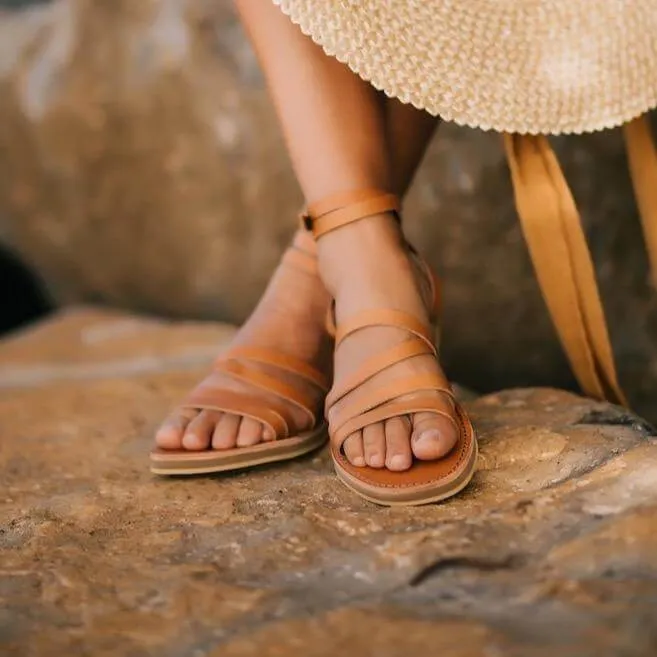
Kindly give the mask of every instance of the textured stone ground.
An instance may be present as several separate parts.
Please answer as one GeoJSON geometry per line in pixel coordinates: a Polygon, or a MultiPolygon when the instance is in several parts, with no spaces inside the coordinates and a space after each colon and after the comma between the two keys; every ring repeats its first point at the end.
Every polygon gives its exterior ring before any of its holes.
{"type": "Polygon", "coordinates": [[[657,654],[657,441],[649,426],[622,411],[552,390],[521,390],[485,397],[468,404],[481,435],[481,466],[470,488],[452,503],[415,509],[381,509],[358,499],[335,481],[325,452],[285,466],[264,468],[245,474],[177,480],[157,479],[148,473],[146,456],[156,421],[195,378],[230,329],[215,325],[170,325],[93,311],[78,311],[0,344],[0,654],[24,657],[87,655],[95,657],[264,657],[441,655],[445,657],[651,657],[657,654]]]}

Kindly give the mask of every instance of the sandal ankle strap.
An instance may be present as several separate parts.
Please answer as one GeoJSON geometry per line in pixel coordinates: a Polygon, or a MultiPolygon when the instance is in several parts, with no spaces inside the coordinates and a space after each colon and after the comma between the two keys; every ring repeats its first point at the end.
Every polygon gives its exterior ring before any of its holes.
{"type": "Polygon", "coordinates": [[[396,215],[400,210],[400,202],[397,195],[377,189],[363,189],[354,191],[339,193],[307,206],[306,210],[300,216],[301,223],[304,228],[312,233],[315,239],[346,225],[373,215],[393,211],[396,215]]]}

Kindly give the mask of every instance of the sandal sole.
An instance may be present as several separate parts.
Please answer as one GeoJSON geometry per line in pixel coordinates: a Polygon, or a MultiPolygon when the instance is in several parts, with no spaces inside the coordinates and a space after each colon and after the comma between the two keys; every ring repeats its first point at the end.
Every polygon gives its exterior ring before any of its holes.
{"type": "Polygon", "coordinates": [[[369,491],[361,489],[357,486],[352,484],[351,480],[347,478],[338,466],[335,468],[337,476],[341,483],[350,490],[368,501],[381,506],[391,507],[396,506],[417,506],[440,502],[452,497],[456,495],[466,488],[471,481],[476,471],[476,463],[478,455],[478,449],[475,442],[472,458],[472,464],[468,469],[464,471],[464,478],[458,482],[455,486],[435,494],[426,496],[424,495],[416,499],[410,498],[402,500],[386,499],[372,496],[369,491]]]}
{"type": "Polygon", "coordinates": [[[327,426],[322,425],[316,429],[298,436],[259,444],[249,447],[240,447],[227,450],[209,450],[194,452],[183,450],[174,450],[154,449],[150,455],[150,469],[153,474],[162,475],[197,475],[240,470],[266,464],[286,461],[309,453],[323,446],[328,441],[327,426]]]}
{"type": "Polygon", "coordinates": [[[461,438],[451,453],[436,461],[416,461],[414,466],[408,471],[396,473],[387,472],[387,476],[392,476],[398,482],[385,485],[365,481],[369,471],[373,476],[380,476],[381,471],[366,467],[360,468],[350,467],[351,472],[340,463],[347,463],[343,456],[336,457],[332,451],[332,456],[337,477],[349,489],[365,499],[381,506],[416,506],[443,501],[461,492],[470,482],[477,468],[478,450],[477,436],[468,417],[458,403],[455,410],[461,429],[461,438]],[[425,482],[420,481],[409,485],[409,474],[414,467],[430,468],[432,463],[438,463],[460,454],[453,470],[440,479],[429,479],[425,482]]]}

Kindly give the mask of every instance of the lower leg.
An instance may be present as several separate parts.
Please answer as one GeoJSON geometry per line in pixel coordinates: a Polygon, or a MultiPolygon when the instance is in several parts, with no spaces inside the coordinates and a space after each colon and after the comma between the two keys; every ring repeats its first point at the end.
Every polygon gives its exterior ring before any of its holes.
{"type": "MultiPolygon", "coordinates": [[[[329,370],[330,341],[323,324],[330,299],[320,279],[300,274],[295,280],[275,274],[266,291],[252,315],[241,328],[231,346],[263,346],[287,353],[305,361],[321,370],[329,370]]],[[[155,438],[160,447],[170,449],[184,448],[194,450],[205,449],[209,447],[226,448],[255,443],[269,438],[261,424],[232,415],[206,411],[199,413],[176,410],[164,421],[155,438]]],[[[394,165],[391,188],[402,197],[406,193],[438,120],[425,113],[379,94],[380,102],[384,110],[385,133],[394,165]]],[[[222,379],[220,374],[211,374],[208,378],[217,380],[217,384],[230,390],[235,383],[222,379]]]]}
{"type": "Polygon", "coordinates": [[[386,135],[389,147],[392,169],[393,186],[392,190],[402,198],[406,195],[425,152],[438,125],[439,119],[408,104],[404,104],[393,98],[385,98],[385,109],[386,135]]]}
{"type": "MultiPolygon", "coordinates": [[[[300,33],[276,7],[251,0],[238,0],[236,4],[262,63],[281,122],[295,170],[307,200],[311,203],[339,192],[363,188],[395,189],[391,149],[386,126],[386,102],[384,97],[338,62],[324,55],[321,49],[300,33]]],[[[367,218],[323,237],[318,244],[320,268],[324,281],[336,302],[337,321],[368,308],[397,308],[426,321],[427,310],[422,301],[398,226],[391,215],[385,214],[367,218]]],[[[384,465],[380,458],[385,454],[385,465],[393,470],[409,468],[412,460],[411,447],[418,458],[437,458],[450,450],[456,438],[452,424],[440,416],[418,413],[413,418],[413,428],[401,417],[368,427],[345,442],[345,454],[355,464],[384,465]]],[[[355,364],[383,346],[394,344],[404,337],[394,329],[372,329],[366,342],[359,336],[350,337],[336,353],[336,373],[346,377],[355,364]]],[[[440,370],[434,358],[417,357],[405,365],[413,374],[440,370]]],[[[405,187],[412,176],[405,170],[399,187],[405,187]]],[[[429,135],[435,123],[428,119],[423,128],[429,135]]],[[[445,412],[454,412],[445,400],[445,412]]],[[[396,127],[394,133],[403,135],[403,128],[396,127]]]]}
{"type": "Polygon", "coordinates": [[[392,189],[392,174],[386,140],[381,138],[385,133],[385,97],[348,72],[342,64],[325,56],[319,47],[301,33],[273,3],[256,0],[235,0],[235,4],[264,71],[297,176],[307,202],[312,203],[334,192],[374,186],[384,189],[392,189]],[[334,83],[327,87],[326,80],[334,83]]]}

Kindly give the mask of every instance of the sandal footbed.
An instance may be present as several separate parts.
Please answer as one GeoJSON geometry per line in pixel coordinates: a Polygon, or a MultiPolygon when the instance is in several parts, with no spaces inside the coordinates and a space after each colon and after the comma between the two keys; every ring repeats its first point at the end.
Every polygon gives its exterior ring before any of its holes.
{"type": "Polygon", "coordinates": [[[385,468],[357,467],[348,462],[344,454],[332,447],[331,452],[336,472],[341,481],[352,490],[370,501],[383,505],[402,504],[406,505],[423,504],[439,501],[455,495],[465,487],[472,477],[476,468],[477,454],[477,442],[473,427],[465,412],[459,404],[455,404],[455,414],[460,431],[457,442],[449,454],[440,459],[429,461],[422,461],[415,459],[410,469],[402,472],[394,472],[385,468]]]}

